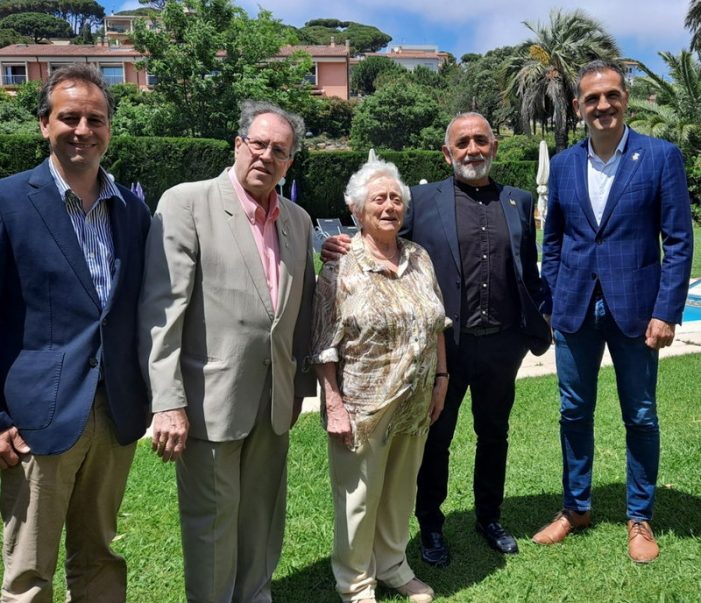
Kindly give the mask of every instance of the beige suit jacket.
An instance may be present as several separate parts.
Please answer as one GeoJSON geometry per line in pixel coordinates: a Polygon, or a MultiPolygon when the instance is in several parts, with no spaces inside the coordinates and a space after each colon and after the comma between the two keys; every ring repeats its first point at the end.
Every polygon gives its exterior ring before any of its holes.
{"type": "Polygon", "coordinates": [[[146,245],[146,261],[140,308],[140,358],[151,388],[153,412],[186,407],[192,436],[213,441],[229,441],[244,438],[253,428],[269,370],[272,374],[271,419],[274,431],[279,435],[289,430],[293,409],[293,398],[315,395],[316,387],[313,373],[304,367],[310,344],[312,298],[315,281],[312,254],[312,224],[307,212],[286,199],[280,198],[280,215],[276,222],[280,251],[280,282],[277,314],[273,312],[262,264],[246,217],[226,171],[215,179],[178,185],[165,192],[159,202],[146,245]]]}

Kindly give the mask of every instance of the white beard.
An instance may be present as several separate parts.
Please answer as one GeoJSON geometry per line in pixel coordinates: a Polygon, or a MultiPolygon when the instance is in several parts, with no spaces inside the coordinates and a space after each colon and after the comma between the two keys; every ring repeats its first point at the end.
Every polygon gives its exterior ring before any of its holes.
{"type": "Polygon", "coordinates": [[[488,176],[491,168],[492,160],[491,156],[486,157],[481,154],[478,156],[470,156],[466,157],[466,161],[469,161],[477,159],[483,159],[484,161],[478,165],[474,165],[467,163],[461,163],[454,159],[452,161],[455,174],[462,180],[470,182],[469,181],[479,180],[488,176]]]}

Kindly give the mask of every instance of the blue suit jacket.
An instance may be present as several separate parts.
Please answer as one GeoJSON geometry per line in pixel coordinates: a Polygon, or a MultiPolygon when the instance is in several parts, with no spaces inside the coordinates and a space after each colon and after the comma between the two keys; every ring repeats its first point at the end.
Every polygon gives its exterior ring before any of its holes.
{"type": "Polygon", "coordinates": [[[669,142],[641,135],[631,129],[599,226],[595,223],[588,192],[586,140],[556,155],[552,160],[549,187],[549,204],[544,236],[542,274],[552,293],[552,323],[554,328],[569,333],[576,332],[582,325],[597,279],[614,320],[627,337],[643,336],[652,317],[672,323],[680,323],[688,287],[691,266],[693,239],[689,197],[681,152],[669,142]],[[664,255],[661,262],[660,236],[664,255]]]}
{"type": "MultiPolygon", "coordinates": [[[[411,189],[412,198],[400,235],[417,243],[426,249],[433,263],[443,297],[446,314],[454,322],[453,336],[457,345],[460,335],[462,266],[458,242],[453,176],[442,181],[416,186],[411,189]]],[[[510,237],[513,266],[518,289],[521,317],[521,329],[527,336],[530,350],[537,355],[544,353],[550,345],[550,331],[540,312],[540,306],[544,304],[545,291],[538,272],[532,194],[513,187],[497,185],[500,191],[500,199],[510,237]]]]}
{"type": "Polygon", "coordinates": [[[111,414],[119,442],[125,444],[138,439],[147,426],[148,402],[136,352],[136,310],[142,275],[144,242],[150,223],[150,215],[145,205],[125,188],[119,188],[127,204],[110,201],[110,218],[115,251],[115,271],[108,305],[102,310],[85,260],[64,204],[49,171],[47,160],[34,169],[0,180],[0,431],[15,425],[35,454],[57,454],[70,448],[82,433],[88,418],[102,369],[111,414]]]}

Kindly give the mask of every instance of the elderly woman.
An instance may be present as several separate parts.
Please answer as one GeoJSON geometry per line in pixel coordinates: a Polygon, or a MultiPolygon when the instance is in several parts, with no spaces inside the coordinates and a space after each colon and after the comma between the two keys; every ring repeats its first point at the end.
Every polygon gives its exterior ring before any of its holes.
{"type": "Polygon", "coordinates": [[[427,251],[414,243],[397,238],[409,200],[409,190],[401,181],[395,165],[381,161],[371,161],[350,178],[344,198],[362,228],[351,241],[351,251],[337,261],[326,263],[319,277],[315,296],[313,359],[322,390],[322,415],[329,438],[329,465],[335,512],[335,529],[332,564],[337,590],[344,601],[373,603],[378,580],[408,598],[413,603],[431,603],[434,591],[415,577],[405,555],[409,534],[409,519],[414,505],[417,475],[428,429],[443,408],[447,379],[443,332],[447,322],[439,289],[427,251]]]}

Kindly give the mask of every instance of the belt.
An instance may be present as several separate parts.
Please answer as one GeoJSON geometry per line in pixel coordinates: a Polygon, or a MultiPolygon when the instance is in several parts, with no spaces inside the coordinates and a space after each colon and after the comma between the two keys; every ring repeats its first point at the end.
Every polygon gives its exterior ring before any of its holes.
{"type": "Polygon", "coordinates": [[[505,330],[507,327],[499,326],[495,326],[491,327],[461,327],[461,333],[476,336],[484,336],[496,334],[505,330]]]}

